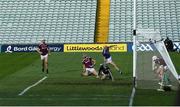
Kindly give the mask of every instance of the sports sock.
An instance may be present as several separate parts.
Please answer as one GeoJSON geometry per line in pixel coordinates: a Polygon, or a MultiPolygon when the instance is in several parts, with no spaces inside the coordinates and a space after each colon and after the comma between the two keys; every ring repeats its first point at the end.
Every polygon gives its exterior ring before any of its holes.
{"type": "Polygon", "coordinates": [[[44,72],[44,68],[42,68],[42,72],[44,72]]]}
{"type": "Polygon", "coordinates": [[[118,72],[121,74],[122,74],[122,72],[119,68],[118,72]]]}

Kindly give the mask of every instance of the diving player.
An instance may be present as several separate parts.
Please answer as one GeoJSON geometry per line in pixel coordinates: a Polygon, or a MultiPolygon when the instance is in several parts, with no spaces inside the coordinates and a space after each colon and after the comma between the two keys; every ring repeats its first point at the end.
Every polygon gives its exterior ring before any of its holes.
{"type": "Polygon", "coordinates": [[[94,66],[96,62],[95,60],[90,57],[88,57],[88,56],[84,54],[83,57],[83,61],[82,62],[83,66],[83,70],[82,74],[83,76],[87,76],[92,74],[96,76],[96,78],[99,78],[98,74],[94,68],[94,66]]]}

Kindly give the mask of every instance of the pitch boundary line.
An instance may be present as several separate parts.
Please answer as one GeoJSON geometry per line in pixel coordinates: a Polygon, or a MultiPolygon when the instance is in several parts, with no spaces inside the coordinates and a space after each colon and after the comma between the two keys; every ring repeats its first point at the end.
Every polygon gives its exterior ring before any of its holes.
{"type": "MultiPolygon", "coordinates": [[[[118,95],[120,94],[112,95],[105,95],[101,94],[103,95],[97,94],[99,95],[91,95],[88,97],[118,97],[129,98],[129,96],[125,95],[118,95]]],[[[68,95],[57,95],[53,94],[51,95],[44,95],[47,96],[52,96],[53,98],[53,96],[57,97],[61,97],[66,96],[68,95]]],[[[75,97],[79,97],[84,96],[79,94],[77,95],[70,95],[68,96],[75,97]]],[[[37,94],[36,95],[32,94],[31,94],[27,95],[30,96],[42,96],[37,94]]]]}
{"type": "Polygon", "coordinates": [[[42,79],[32,85],[31,85],[18,94],[20,96],[21,96],[27,92],[27,91],[33,87],[34,87],[44,81],[47,77],[48,76],[44,76],[42,79]]]}
{"type": "Polygon", "coordinates": [[[134,98],[136,91],[135,87],[133,87],[130,99],[129,100],[129,107],[132,107],[134,99],[134,98]]]}

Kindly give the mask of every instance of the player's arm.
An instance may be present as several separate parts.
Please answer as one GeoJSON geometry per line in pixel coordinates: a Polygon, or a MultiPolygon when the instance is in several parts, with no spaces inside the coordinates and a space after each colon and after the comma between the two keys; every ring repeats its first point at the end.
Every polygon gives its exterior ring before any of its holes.
{"type": "Polygon", "coordinates": [[[110,45],[112,46],[107,46],[110,48],[117,46],[118,45],[110,45]]]}
{"type": "Polygon", "coordinates": [[[52,55],[51,54],[49,47],[48,48],[48,55],[52,55]]]}
{"type": "Polygon", "coordinates": [[[96,60],[92,59],[93,65],[95,65],[96,64],[96,60]]]}
{"type": "Polygon", "coordinates": [[[85,66],[83,63],[83,72],[85,72],[86,71],[85,66]]]}
{"type": "Polygon", "coordinates": [[[153,71],[157,71],[159,66],[158,62],[159,61],[156,60],[152,61],[152,69],[153,71]]]}
{"type": "Polygon", "coordinates": [[[42,54],[42,53],[38,47],[36,51],[40,54],[42,54]]]}
{"type": "Polygon", "coordinates": [[[152,64],[152,70],[155,71],[156,71],[158,67],[156,63],[154,61],[152,64]]]}

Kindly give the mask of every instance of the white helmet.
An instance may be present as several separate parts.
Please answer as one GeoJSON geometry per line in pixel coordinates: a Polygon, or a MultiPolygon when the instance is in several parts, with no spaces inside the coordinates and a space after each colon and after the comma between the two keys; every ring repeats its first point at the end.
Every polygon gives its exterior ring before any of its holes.
{"type": "Polygon", "coordinates": [[[158,57],[157,56],[153,56],[152,59],[154,61],[158,59],[158,57]]]}

